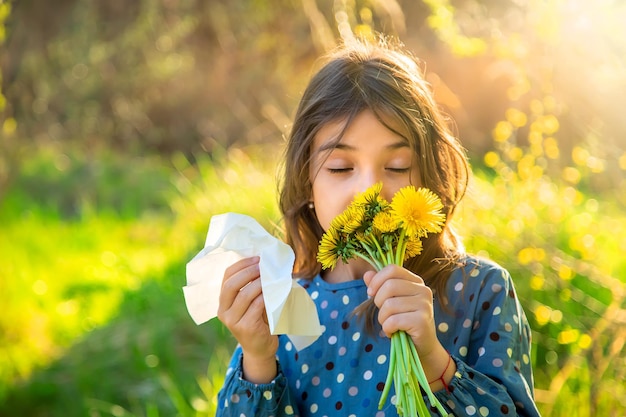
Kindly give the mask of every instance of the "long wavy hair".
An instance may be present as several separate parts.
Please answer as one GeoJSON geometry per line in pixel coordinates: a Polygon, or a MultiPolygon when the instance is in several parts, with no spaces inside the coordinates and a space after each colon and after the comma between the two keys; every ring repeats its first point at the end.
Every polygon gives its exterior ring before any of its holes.
{"type": "MultiPolygon", "coordinates": [[[[444,289],[451,272],[460,261],[463,250],[461,241],[450,225],[455,209],[465,193],[470,173],[465,151],[451,131],[450,121],[437,105],[418,61],[400,45],[383,40],[374,43],[361,41],[342,46],[328,55],[324,65],[312,78],[304,92],[296,112],[292,128],[287,140],[279,201],[284,223],[286,240],[295,252],[294,276],[312,280],[322,269],[316,258],[319,242],[324,232],[314,212],[308,205],[312,197],[311,170],[312,145],[316,134],[327,123],[346,120],[345,127],[363,110],[371,110],[385,126],[406,139],[415,154],[414,160],[418,162],[422,186],[429,188],[442,199],[447,220],[442,232],[424,239],[422,254],[405,262],[405,267],[423,278],[436,294],[445,294],[444,289]]],[[[356,312],[373,314],[374,309],[372,301],[358,308],[356,312]]]]}

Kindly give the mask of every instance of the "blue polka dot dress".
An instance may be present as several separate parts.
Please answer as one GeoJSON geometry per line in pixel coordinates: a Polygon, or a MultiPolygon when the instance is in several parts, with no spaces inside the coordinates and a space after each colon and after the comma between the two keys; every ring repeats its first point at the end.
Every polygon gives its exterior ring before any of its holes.
{"type": "MultiPolygon", "coordinates": [[[[279,371],[277,377],[269,384],[252,384],[242,378],[242,356],[240,348],[236,349],[230,364],[224,385],[218,396],[218,416],[365,416],[370,417],[397,416],[393,387],[383,409],[378,411],[378,402],[382,392],[389,364],[390,341],[382,332],[378,324],[374,335],[366,333],[362,320],[351,314],[355,307],[367,299],[366,287],[362,279],[329,285],[318,276],[310,281],[301,281],[316,304],[323,329],[321,337],[307,348],[297,351],[286,336],[280,336],[277,357],[279,371]]],[[[493,262],[467,256],[465,266],[453,272],[447,284],[448,306],[444,309],[435,301],[435,318],[439,340],[451,354],[457,365],[457,371],[448,388],[435,393],[440,402],[455,416],[539,416],[533,397],[533,383],[530,359],[530,330],[508,272],[493,262]]]]}

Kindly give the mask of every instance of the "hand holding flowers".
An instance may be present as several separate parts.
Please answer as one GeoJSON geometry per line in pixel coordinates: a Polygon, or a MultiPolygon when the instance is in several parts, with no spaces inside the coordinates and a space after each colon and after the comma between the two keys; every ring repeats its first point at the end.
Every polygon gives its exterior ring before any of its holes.
{"type": "MultiPolygon", "coordinates": [[[[389,265],[402,266],[405,260],[420,254],[422,250],[421,239],[431,233],[440,233],[446,217],[442,212],[443,206],[439,198],[428,189],[410,186],[400,189],[395,195],[390,203],[381,197],[382,184],[378,183],[356,196],[351,204],[332,221],[329,228],[321,239],[318,254],[318,260],[325,269],[334,268],[339,260],[346,262],[353,258],[361,258],[370,263],[377,272],[389,265]]],[[[404,330],[392,329],[389,369],[386,382],[379,404],[379,410],[383,406],[388,395],[392,378],[396,391],[396,407],[400,415],[415,416],[430,416],[419,387],[426,393],[431,404],[443,415],[448,415],[430,389],[414,343],[404,330]]],[[[376,294],[384,283],[380,281],[387,275],[383,272],[376,277],[377,283],[370,282],[370,294],[376,294]]],[[[379,313],[379,319],[391,313],[383,305],[379,313]]],[[[422,284],[421,278],[412,274],[405,282],[411,284],[410,279],[422,284]]],[[[384,291],[393,291],[394,285],[385,285],[384,291]]],[[[398,271],[393,266],[385,270],[398,271]]],[[[394,296],[388,293],[384,297],[394,296]]],[[[407,275],[409,271],[401,270],[407,275]]]]}

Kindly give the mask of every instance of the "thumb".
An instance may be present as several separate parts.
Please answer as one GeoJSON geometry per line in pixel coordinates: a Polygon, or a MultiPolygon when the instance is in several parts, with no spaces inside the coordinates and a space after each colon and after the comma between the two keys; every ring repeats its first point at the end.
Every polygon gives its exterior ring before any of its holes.
{"type": "Polygon", "coordinates": [[[369,287],[370,284],[373,277],[375,276],[376,272],[377,271],[371,271],[371,270],[364,273],[363,277],[365,284],[369,287]]]}

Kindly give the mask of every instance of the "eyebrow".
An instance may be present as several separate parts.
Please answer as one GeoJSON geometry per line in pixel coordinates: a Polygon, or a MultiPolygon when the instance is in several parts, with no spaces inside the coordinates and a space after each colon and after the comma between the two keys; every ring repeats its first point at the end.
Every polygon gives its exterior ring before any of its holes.
{"type": "MultiPolygon", "coordinates": [[[[356,147],[346,144],[339,142],[338,144],[333,140],[328,141],[317,149],[317,153],[336,149],[343,150],[352,151],[356,150],[356,147]]],[[[408,148],[409,146],[408,142],[404,140],[399,141],[395,142],[388,145],[385,148],[389,150],[394,150],[404,148],[408,148]]]]}

